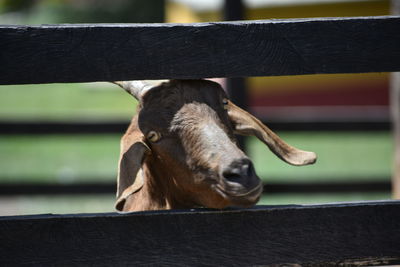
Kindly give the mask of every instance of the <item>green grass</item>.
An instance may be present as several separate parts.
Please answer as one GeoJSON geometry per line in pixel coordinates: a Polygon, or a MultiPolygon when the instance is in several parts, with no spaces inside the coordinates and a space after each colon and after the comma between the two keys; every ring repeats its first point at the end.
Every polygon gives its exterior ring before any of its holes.
{"type": "Polygon", "coordinates": [[[67,136],[50,135],[30,136],[0,136],[0,176],[4,181],[11,182],[19,181],[40,182],[82,182],[95,179],[97,181],[116,177],[117,166],[119,154],[119,139],[122,135],[99,135],[91,136],[85,135],[77,136],[73,135],[67,136]]]}
{"type": "Polygon", "coordinates": [[[134,114],[137,102],[120,88],[110,83],[88,83],[78,84],[51,84],[29,85],[22,85],[0,86],[0,119],[13,120],[34,120],[38,119],[47,120],[62,120],[66,121],[71,120],[100,120],[117,118],[120,119],[128,119],[134,114]]]}
{"type": "MultiPolygon", "coordinates": [[[[392,158],[392,141],[390,133],[282,133],[282,137],[289,142],[299,147],[317,152],[319,157],[315,165],[299,167],[288,165],[277,158],[260,142],[254,138],[249,140],[250,155],[254,162],[256,170],[260,177],[266,178],[266,182],[281,181],[306,181],[343,180],[352,177],[357,180],[385,177],[390,177],[392,158]]],[[[35,181],[78,182],[93,178],[98,179],[115,179],[119,152],[119,139],[122,135],[51,135],[29,136],[0,136],[0,177],[9,181],[31,178],[35,181]]]]}
{"type": "Polygon", "coordinates": [[[333,179],[336,180],[346,180],[349,178],[356,180],[361,180],[390,177],[391,173],[393,141],[390,133],[385,132],[361,133],[344,132],[340,133],[330,132],[302,132],[298,133],[282,133],[280,136],[289,143],[299,148],[316,152],[318,156],[317,162],[313,165],[300,167],[288,165],[279,159],[269,151],[267,147],[253,137],[249,142],[250,155],[254,162],[256,170],[260,177],[266,178],[266,181],[281,181],[286,180],[299,181],[321,181],[333,179]]]}
{"type": "Polygon", "coordinates": [[[115,195],[84,196],[82,195],[75,195],[73,196],[30,196],[4,197],[0,198],[0,216],[18,215],[37,214],[46,214],[51,213],[55,214],[74,213],[85,213],[108,212],[115,212],[114,207],[115,195]]]}

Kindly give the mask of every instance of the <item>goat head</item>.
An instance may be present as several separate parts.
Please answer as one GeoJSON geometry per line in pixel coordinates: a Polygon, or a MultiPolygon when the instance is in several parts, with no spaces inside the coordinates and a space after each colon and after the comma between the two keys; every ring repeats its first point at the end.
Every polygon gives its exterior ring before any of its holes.
{"type": "Polygon", "coordinates": [[[314,163],[316,159],[315,153],[300,150],[287,144],[255,117],[233,104],[219,84],[206,80],[172,80],[156,86],[137,81],[115,82],[136,98],[139,102],[138,112],[121,141],[121,156],[119,166],[117,198],[117,209],[127,211],[137,210],[199,207],[222,208],[233,206],[246,207],[254,205],[259,200],[263,186],[261,181],[256,174],[251,160],[236,146],[235,134],[255,136],[268,146],[273,153],[286,162],[293,165],[305,165],[314,163]]]}

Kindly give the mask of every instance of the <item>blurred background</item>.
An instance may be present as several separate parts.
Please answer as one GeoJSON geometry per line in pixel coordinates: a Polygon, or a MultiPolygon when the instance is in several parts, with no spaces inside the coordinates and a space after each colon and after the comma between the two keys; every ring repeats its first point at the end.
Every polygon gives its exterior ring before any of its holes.
{"type": "MultiPolygon", "coordinates": [[[[390,185],[393,151],[393,142],[390,130],[389,105],[389,73],[369,73],[363,74],[317,75],[265,77],[242,79],[219,80],[232,95],[234,101],[257,116],[289,143],[303,149],[315,151],[319,157],[315,165],[304,167],[294,167],[281,162],[265,146],[255,139],[249,138],[243,141],[246,150],[254,162],[258,175],[266,182],[265,193],[259,204],[295,204],[384,199],[391,198],[390,185]]],[[[49,84],[0,86],[0,215],[55,213],[104,212],[114,210],[114,202],[117,165],[119,154],[119,140],[135,112],[136,101],[114,85],[106,83],[86,83],[82,84],[49,84]]],[[[113,0],[0,0],[0,24],[107,23],[139,23],[162,22],[185,23],[227,20],[388,15],[390,11],[390,1],[292,0],[249,0],[245,1],[189,0],[113,0]]]]}

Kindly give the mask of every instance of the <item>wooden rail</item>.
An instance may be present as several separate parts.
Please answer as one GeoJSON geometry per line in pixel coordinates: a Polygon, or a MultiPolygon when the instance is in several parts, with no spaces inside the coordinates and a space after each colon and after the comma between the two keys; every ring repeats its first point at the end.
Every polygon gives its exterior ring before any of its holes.
{"type": "MultiPolygon", "coordinates": [[[[7,120],[3,121],[0,120],[0,135],[37,134],[39,135],[44,134],[122,134],[127,128],[129,124],[129,120],[114,120],[90,122],[91,121],[66,121],[62,122],[58,121],[11,121],[7,120]]],[[[391,129],[391,125],[389,121],[378,121],[374,122],[364,121],[327,121],[305,122],[291,121],[293,122],[262,121],[275,131],[359,131],[363,132],[368,131],[388,131],[391,129]]]]}
{"type": "Polygon", "coordinates": [[[321,205],[261,206],[256,208],[227,210],[164,211],[123,214],[40,215],[13,217],[0,217],[0,265],[5,266],[21,265],[36,266],[71,266],[75,265],[106,266],[148,266],[235,266],[302,265],[335,266],[400,264],[400,201],[395,201],[321,205]]]}
{"type": "Polygon", "coordinates": [[[116,80],[179,78],[232,77],[306,74],[325,73],[350,73],[400,71],[400,49],[400,16],[383,16],[378,17],[332,18],[250,21],[186,24],[121,24],[14,26],[0,26],[0,84],[109,81],[116,80]]]}

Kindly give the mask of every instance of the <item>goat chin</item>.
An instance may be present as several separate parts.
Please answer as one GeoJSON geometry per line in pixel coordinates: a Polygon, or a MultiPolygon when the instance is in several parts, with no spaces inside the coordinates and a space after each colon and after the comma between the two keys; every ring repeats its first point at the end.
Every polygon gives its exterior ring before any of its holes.
{"type": "Polygon", "coordinates": [[[213,189],[226,200],[226,204],[222,207],[217,208],[236,207],[250,207],[255,205],[259,200],[263,189],[263,185],[261,181],[255,187],[249,190],[245,190],[243,186],[237,183],[227,182],[230,184],[229,191],[225,189],[219,184],[213,186],[213,189]]]}

